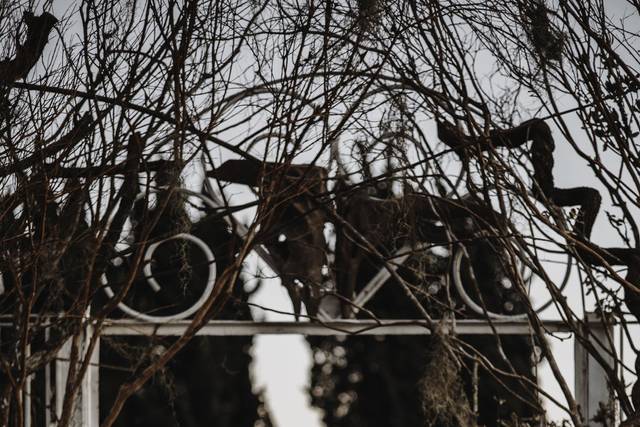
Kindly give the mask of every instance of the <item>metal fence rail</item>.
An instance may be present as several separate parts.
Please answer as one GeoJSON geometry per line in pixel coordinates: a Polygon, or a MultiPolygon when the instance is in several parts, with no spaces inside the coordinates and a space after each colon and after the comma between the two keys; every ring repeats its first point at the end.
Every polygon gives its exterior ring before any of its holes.
{"type": "MultiPolygon", "coordinates": [[[[211,320],[198,331],[196,335],[209,336],[240,336],[296,334],[321,336],[342,335],[429,335],[431,332],[426,321],[406,319],[398,320],[333,320],[322,322],[266,322],[223,320],[211,320]]],[[[432,321],[446,333],[454,333],[460,335],[480,335],[501,334],[528,335],[533,331],[527,320],[504,320],[488,322],[484,319],[460,320],[436,320],[432,321]]],[[[176,321],[164,323],[147,323],[128,319],[107,321],[101,333],[103,335],[115,335],[128,336],[135,335],[180,336],[185,332],[191,321],[176,321]]],[[[548,321],[543,323],[547,332],[569,332],[570,328],[562,321],[548,321]]]]}
{"type": "MultiPolygon", "coordinates": [[[[196,333],[200,336],[240,336],[293,334],[323,336],[336,335],[427,335],[431,333],[426,321],[406,319],[378,320],[332,320],[324,322],[267,322],[224,320],[210,320],[196,333]]],[[[574,365],[576,397],[586,420],[593,418],[603,405],[613,405],[612,396],[608,390],[606,372],[582,348],[576,340],[574,365]]],[[[80,343],[80,352],[91,358],[90,367],[82,381],[82,387],[76,399],[72,426],[77,427],[99,427],[100,337],[93,354],[86,355],[88,339],[94,334],[93,322],[89,321],[80,343]]],[[[438,325],[444,332],[459,335],[488,335],[496,333],[502,335],[528,335],[533,332],[527,320],[497,320],[489,322],[485,319],[445,320],[434,319],[433,323],[438,325]]],[[[103,322],[99,336],[180,336],[186,332],[191,322],[186,319],[160,323],[146,322],[135,319],[110,319],[103,322]]],[[[49,369],[55,370],[53,389],[47,387],[46,401],[55,403],[49,409],[48,420],[55,420],[61,412],[69,368],[69,361],[72,349],[70,340],[60,351],[56,360],[49,369]]],[[[606,343],[605,335],[607,331],[601,320],[592,314],[587,314],[584,325],[593,336],[601,338],[600,343],[606,343]]],[[[543,322],[543,326],[548,333],[572,332],[564,321],[552,320],[543,322]]],[[[10,327],[6,322],[0,322],[0,327],[10,327]]],[[[605,357],[609,349],[602,349],[605,357]]]]}

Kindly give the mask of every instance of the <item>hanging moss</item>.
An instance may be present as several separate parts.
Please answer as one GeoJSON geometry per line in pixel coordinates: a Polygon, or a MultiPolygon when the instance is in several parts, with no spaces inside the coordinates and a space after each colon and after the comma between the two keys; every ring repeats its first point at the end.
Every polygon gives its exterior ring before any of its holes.
{"type": "Polygon", "coordinates": [[[476,427],[475,416],[470,406],[463,384],[460,373],[460,366],[453,357],[450,347],[445,336],[437,335],[432,338],[427,358],[427,362],[421,384],[422,407],[425,415],[425,426],[432,427],[476,427]]]}
{"type": "Polygon", "coordinates": [[[374,31],[379,22],[381,9],[381,0],[357,0],[357,23],[359,28],[362,33],[366,33],[374,31]]]}
{"type": "Polygon", "coordinates": [[[553,25],[550,18],[551,12],[546,4],[545,0],[528,0],[523,5],[521,9],[524,27],[527,38],[540,62],[544,66],[552,62],[557,62],[561,61],[565,44],[565,35],[553,25]]]}

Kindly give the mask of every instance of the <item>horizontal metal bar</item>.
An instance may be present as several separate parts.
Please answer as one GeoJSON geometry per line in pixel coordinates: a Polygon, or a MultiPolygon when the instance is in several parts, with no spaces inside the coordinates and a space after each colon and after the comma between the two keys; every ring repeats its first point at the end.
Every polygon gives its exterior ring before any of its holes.
{"type": "MultiPolygon", "coordinates": [[[[198,331],[197,335],[208,336],[242,336],[296,334],[321,336],[344,335],[427,335],[431,333],[425,321],[413,320],[385,320],[378,322],[370,320],[337,320],[320,323],[310,322],[264,322],[221,320],[214,320],[209,322],[198,331]]],[[[177,321],[161,324],[127,320],[109,320],[102,331],[102,335],[139,335],[180,336],[186,331],[190,323],[189,321],[177,321]]],[[[477,320],[458,320],[454,322],[440,322],[446,332],[453,332],[459,335],[489,335],[495,332],[485,320],[477,320]]],[[[505,335],[529,335],[532,330],[527,321],[494,321],[493,326],[498,334],[505,335]]],[[[547,332],[569,332],[570,328],[563,321],[543,322],[547,332]]]]}

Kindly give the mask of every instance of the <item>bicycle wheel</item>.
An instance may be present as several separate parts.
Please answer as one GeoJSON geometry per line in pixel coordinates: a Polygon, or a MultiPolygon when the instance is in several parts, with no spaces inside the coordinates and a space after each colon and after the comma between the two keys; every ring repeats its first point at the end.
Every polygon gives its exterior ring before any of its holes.
{"type": "MultiPolygon", "coordinates": [[[[140,286],[131,286],[127,293],[117,306],[124,314],[137,319],[154,323],[168,322],[187,318],[197,312],[206,302],[213,292],[217,273],[216,258],[210,246],[200,237],[186,233],[178,233],[147,245],[143,257],[143,278],[148,288],[146,289],[140,286]],[[182,272],[194,268],[196,276],[183,280],[179,280],[182,272]],[[194,245],[199,250],[200,255],[192,254],[187,245],[194,245]],[[171,246],[167,249],[157,251],[164,245],[171,246]],[[159,280],[155,277],[164,276],[165,280],[159,280]],[[177,246],[176,241],[184,241],[177,246]],[[171,280],[167,283],[168,276],[171,280]],[[206,274],[206,278],[200,277],[206,274]],[[163,288],[161,281],[165,284],[163,288]]],[[[113,289],[106,271],[101,277],[101,284],[108,298],[115,298],[117,293],[113,289]]],[[[218,207],[213,201],[204,195],[185,189],[178,189],[181,193],[199,198],[208,206],[212,208],[218,207]]],[[[143,198],[146,194],[142,193],[137,196],[136,200],[143,198]]],[[[120,262],[125,262],[121,257],[120,262]]]]}
{"type": "MultiPolygon", "coordinates": [[[[194,244],[204,253],[208,268],[208,275],[204,289],[198,299],[187,307],[176,313],[164,315],[151,315],[146,312],[141,311],[131,307],[124,302],[119,302],[118,307],[121,311],[130,316],[137,319],[154,323],[167,322],[184,319],[190,316],[199,310],[205,303],[213,292],[216,278],[216,267],[215,256],[207,244],[199,238],[190,234],[180,233],[173,236],[151,244],[147,248],[144,254],[144,268],[143,266],[144,277],[150,288],[156,293],[162,291],[162,287],[153,275],[152,268],[152,262],[155,251],[164,243],[174,240],[184,240],[194,244]]],[[[103,274],[101,280],[104,291],[109,298],[115,298],[115,293],[109,284],[106,274],[103,274]]]]}
{"type": "MultiPolygon", "coordinates": [[[[527,294],[523,295],[522,290],[517,288],[508,274],[504,264],[501,265],[500,258],[504,258],[506,254],[500,254],[486,242],[479,241],[467,246],[458,246],[454,252],[452,278],[458,295],[466,306],[475,314],[501,320],[510,320],[527,319],[527,305],[531,303],[531,287],[536,275],[521,261],[517,267],[519,279],[527,288],[527,294]]],[[[559,288],[561,293],[568,283],[571,272],[572,258],[568,254],[563,276],[559,288]]],[[[554,299],[550,296],[542,302],[538,302],[533,308],[536,313],[540,313],[549,307],[554,299]]]]}

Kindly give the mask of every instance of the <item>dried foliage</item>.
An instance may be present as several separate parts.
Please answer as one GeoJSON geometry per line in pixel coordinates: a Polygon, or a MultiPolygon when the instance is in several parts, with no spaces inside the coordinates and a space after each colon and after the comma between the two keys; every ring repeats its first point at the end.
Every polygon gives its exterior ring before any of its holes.
{"type": "Polygon", "coordinates": [[[459,427],[466,426],[471,427],[476,425],[475,420],[475,415],[469,403],[469,399],[465,393],[460,373],[461,369],[460,363],[456,358],[446,337],[441,335],[436,335],[431,341],[424,375],[421,381],[422,401],[427,426],[444,426],[459,427]]]}
{"type": "Polygon", "coordinates": [[[535,53],[538,57],[541,65],[545,66],[549,62],[558,62],[562,60],[562,54],[565,47],[565,35],[553,25],[551,18],[551,12],[547,4],[546,0],[526,0],[521,7],[525,32],[528,39],[535,53]]]}

